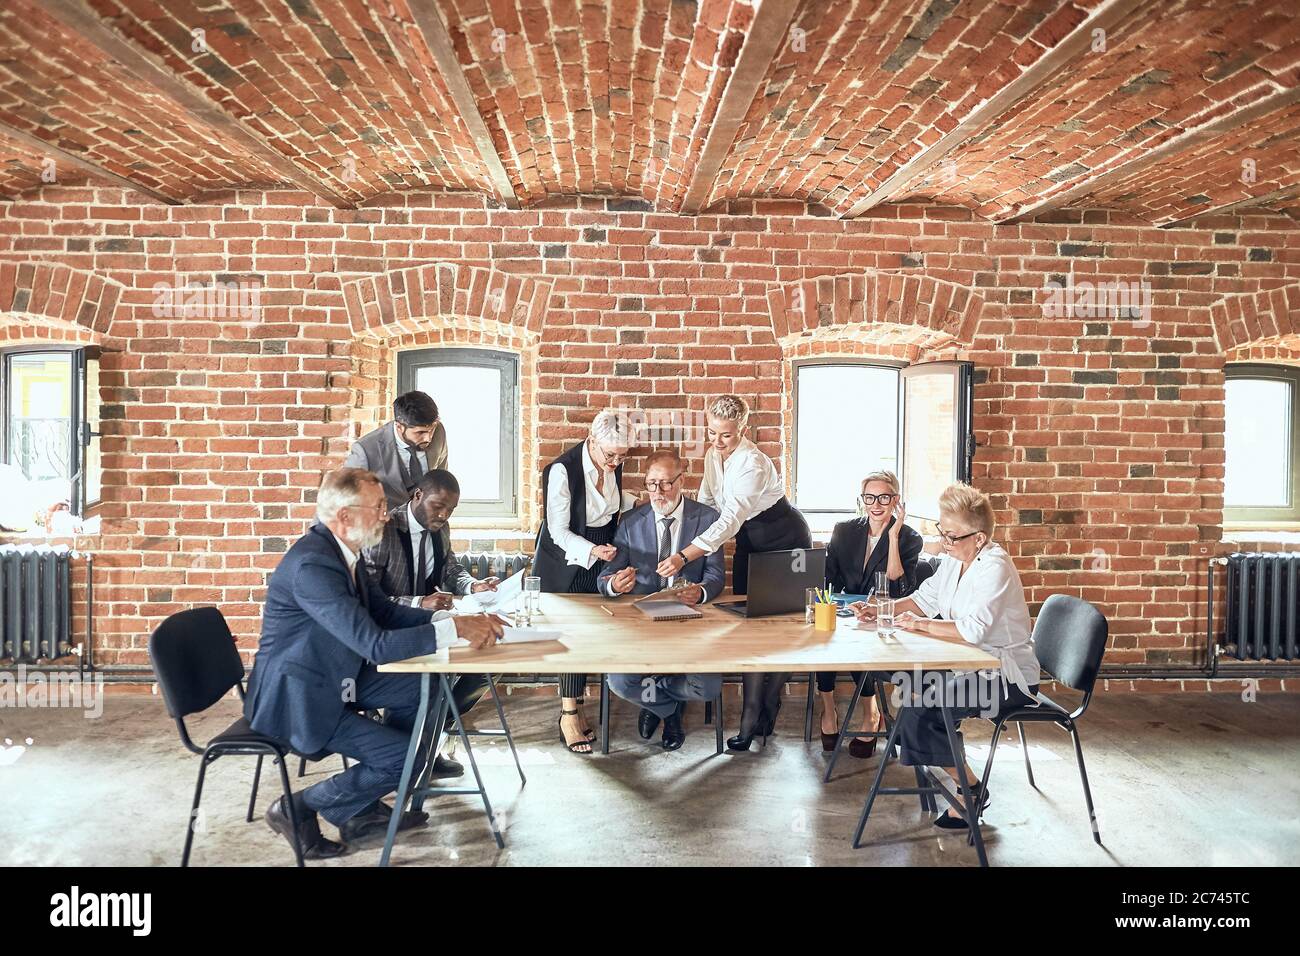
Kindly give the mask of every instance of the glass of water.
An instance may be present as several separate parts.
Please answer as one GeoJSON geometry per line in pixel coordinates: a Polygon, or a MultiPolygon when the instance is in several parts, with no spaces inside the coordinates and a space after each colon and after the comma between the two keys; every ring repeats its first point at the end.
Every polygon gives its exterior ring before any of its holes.
{"type": "Polygon", "coordinates": [[[875,583],[874,592],[877,597],[887,597],[889,594],[889,581],[887,572],[883,571],[879,571],[875,573],[875,583]]]}
{"type": "Polygon", "coordinates": [[[526,576],[523,583],[523,597],[525,612],[530,625],[533,617],[539,613],[541,587],[541,580],[539,576],[526,576]]]}
{"type": "Polygon", "coordinates": [[[877,629],[880,635],[888,637],[893,635],[895,628],[894,624],[895,618],[895,600],[888,597],[877,597],[877,629]]]}

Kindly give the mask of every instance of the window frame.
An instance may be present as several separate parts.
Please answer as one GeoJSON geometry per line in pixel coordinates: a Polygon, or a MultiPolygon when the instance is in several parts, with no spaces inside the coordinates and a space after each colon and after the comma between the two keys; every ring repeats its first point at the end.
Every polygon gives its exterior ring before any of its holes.
{"type": "Polygon", "coordinates": [[[499,477],[502,494],[498,499],[465,499],[457,509],[457,515],[480,518],[495,522],[516,521],[520,518],[519,493],[521,470],[521,437],[522,433],[520,387],[521,357],[519,353],[483,347],[459,347],[453,346],[398,350],[396,359],[398,395],[415,389],[419,371],[424,368],[442,366],[465,366],[491,368],[501,372],[501,426],[499,464],[499,477]]]}
{"type": "Polygon", "coordinates": [[[1290,524],[1300,522],[1300,367],[1254,362],[1225,363],[1225,415],[1224,424],[1225,458],[1223,521],[1227,523],[1267,523],[1290,524]],[[1226,502],[1226,479],[1227,475],[1226,442],[1227,421],[1226,416],[1226,385],[1232,379],[1253,379],[1285,382],[1291,388],[1290,429],[1290,446],[1289,505],[1283,507],[1263,506],[1228,506],[1226,502]]]}
{"type": "Polygon", "coordinates": [[[901,470],[902,454],[902,370],[909,365],[904,361],[881,359],[862,359],[829,356],[824,357],[791,359],[792,398],[791,443],[791,486],[793,501],[801,513],[825,520],[843,521],[858,517],[856,509],[818,509],[801,507],[798,503],[799,436],[798,430],[799,414],[799,373],[802,368],[836,366],[863,368],[881,368],[893,370],[898,374],[897,384],[896,427],[895,434],[896,468],[901,470]]]}
{"type": "Polygon", "coordinates": [[[11,367],[14,357],[39,354],[69,354],[71,358],[71,393],[69,397],[70,418],[69,439],[69,461],[72,473],[69,477],[69,507],[74,517],[85,518],[89,509],[102,501],[102,473],[100,483],[101,497],[87,502],[85,474],[90,439],[101,435],[87,419],[87,381],[86,370],[88,361],[101,362],[102,352],[99,347],[61,343],[33,343],[0,349],[0,461],[10,463],[9,439],[11,428],[11,414],[9,390],[12,377],[11,367]]]}

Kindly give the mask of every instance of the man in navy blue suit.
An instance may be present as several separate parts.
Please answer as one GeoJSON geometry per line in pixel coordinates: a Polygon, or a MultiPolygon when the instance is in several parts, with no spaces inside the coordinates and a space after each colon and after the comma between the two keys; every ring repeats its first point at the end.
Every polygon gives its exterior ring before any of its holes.
{"type": "MultiPolygon", "coordinates": [[[[288,742],[294,751],[307,755],[341,754],[357,761],[349,769],[294,795],[299,839],[308,859],[340,855],[350,841],[387,826],[392,809],[380,799],[397,788],[419,703],[419,683],[416,674],[380,674],[375,665],[433,653],[461,636],[477,649],[493,643],[502,635],[502,621],[489,615],[457,616],[392,603],[364,571],[360,551],[379,542],[387,517],[385,492],[377,476],[363,469],[345,467],[326,474],[317,496],[317,523],[291,547],[269,579],[260,641],[248,687],[245,714],[254,730],[288,742]],[[316,814],[338,827],[342,844],[322,836],[316,814]],[[383,724],[357,714],[359,709],[385,711],[383,724]]],[[[266,811],[268,825],[292,843],[294,834],[282,797],[266,811]]],[[[427,822],[427,814],[407,812],[400,824],[403,830],[427,822]]]]}
{"type": "MultiPolygon", "coordinates": [[[[661,577],[656,570],[661,561],[675,554],[718,518],[717,510],[682,495],[685,463],[677,452],[669,449],[654,451],[645,461],[645,485],[651,500],[622,517],[613,542],[618,554],[604,568],[597,581],[600,592],[615,597],[626,593],[651,594],[682,582],[661,577]]],[[[681,748],[685,738],[681,715],[685,700],[713,700],[721,686],[721,675],[644,675],[610,674],[607,679],[611,690],[619,696],[642,705],[638,726],[641,738],[649,740],[663,720],[662,746],[666,751],[681,748]]],[[[725,572],[722,548],[684,565],[679,577],[692,584],[677,596],[685,604],[701,604],[716,597],[724,587],[725,572]]]]}

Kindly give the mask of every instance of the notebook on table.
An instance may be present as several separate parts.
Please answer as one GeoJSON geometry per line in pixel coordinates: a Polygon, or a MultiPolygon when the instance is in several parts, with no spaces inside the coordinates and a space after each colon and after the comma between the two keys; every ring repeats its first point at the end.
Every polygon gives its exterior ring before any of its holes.
{"type": "Polygon", "coordinates": [[[692,586],[691,582],[683,582],[655,593],[640,598],[633,603],[651,620],[662,621],[697,619],[703,616],[699,609],[680,603],[679,596],[681,592],[692,586]]]}

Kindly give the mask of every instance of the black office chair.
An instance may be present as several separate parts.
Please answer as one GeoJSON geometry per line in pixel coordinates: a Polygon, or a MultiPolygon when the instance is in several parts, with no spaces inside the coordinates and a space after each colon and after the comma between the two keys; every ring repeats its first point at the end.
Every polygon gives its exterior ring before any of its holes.
{"type": "Polygon", "coordinates": [[[1108,621],[1092,604],[1077,598],[1060,594],[1049,596],[1040,610],[1033,632],[1035,654],[1042,668],[1062,684],[1083,693],[1082,703],[1070,713],[1040,692],[1037,705],[1004,710],[995,720],[989,755],[981,782],[981,787],[987,787],[1000,734],[1007,723],[1016,723],[1029,784],[1036,789],[1023,724],[1030,722],[1050,722],[1067,730],[1072,738],[1094,839],[1098,846],[1102,844],[1091,795],[1076,721],[1087,711],[1108,638],[1108,621]]]}
{"type": "MultiPolygon", "coordinates": [[[[705,701],[705,724],[713,723],[715,730],[715,755],[720,755],[724,752],[723,707],[723,692],[721,687],[718,694],[712,701],[705,701]]],[[[602,754],[609,754],[609,729],[611,694],[608,689],[607,676],[602,673],[599,705],[602,743],[601,748],[602,754]]]]}
{"type": "MultiPolygon", "coordinates": [[[[184,747],[202,756],[185,840],[181,866],[188,865],[207,767],[225,755],[258,756],[258,763],[247,817],[251,821],[263,757],[271,755],[279,766],[285,806],[296,835],[297,823],[285,758],[292,750],[287,744],[253,730],[242,715],[227,728],[202,747],[192,742],[184,722],[186,717],[204,711],[235,688],[242,700],[245,693],[243,683],[244,669],[232,635],[220,611],[214,607],[201,607],[172,614],[155,629],[149,640],[149,653],[169,716],[175,720],[184,747]]],[[[304,866],[303,850],[295,838],[294,847],[297,866],[304,866]]]]}
{"type": "MultiPolygon", "coordinates": [[[[814,711],[815,681],[815,673],[810,672],[807,676],[807,692],[805,708],[804,737],[806,742],[811,742],[814,711]]],[[[848,734],[847,729],[861,693],[855,693],[850,701],[849,707],[840,726],[840,740],[837,744],[825,779],[829,781],[830,774],[844,739],[848,734]]],[[[908,594],[913,593],[920,585],[937,571],[937,564],[921,558],[918,562],[912,587],[908,594]]],[[[887,738],[887,731],[863,731],[851,733],[852,737],[874,737],[882,739],[887,738]]]]}

